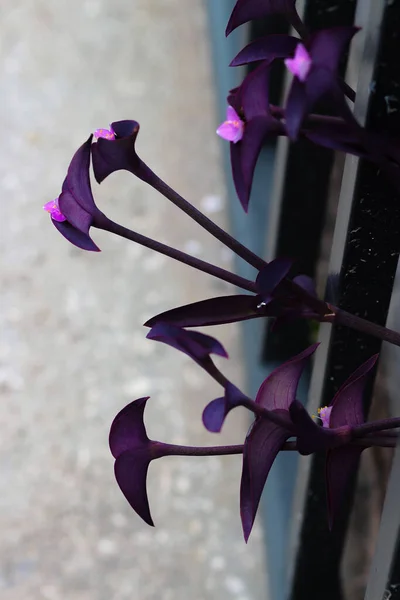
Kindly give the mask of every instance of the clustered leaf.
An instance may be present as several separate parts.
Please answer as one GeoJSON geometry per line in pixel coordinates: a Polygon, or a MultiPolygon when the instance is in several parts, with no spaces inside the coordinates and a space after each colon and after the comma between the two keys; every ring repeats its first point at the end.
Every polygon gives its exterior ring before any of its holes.
{"type": "MultiPolygon", "coordinates": [[[[146,338],[164,343],[184,353],[200,366],[222,386],[223,394],[205,405],[202,417],[205,428],[212,433],[220,433],[229,412],[241,405],[256,415],[242,446],[201,448],[177,446],[148,439],[143,415],[149,397],[138,398],[121,410],[111,425],[109,444],[115,463],[116,480],[130,505],[147,524],[153,525],[147,493],[147,473],[151,461],[166,455],[184,454],[199,455],[243,452],[240,490],[240,510],[245,541],[249,538],[266,481],[277,454],[288,445],[304,455],[323,451],[326,456],[326,479],[329,528],[333,523],[349,480],[357,467],[361,452],[373,440],[360,434],[364,422],[363,395],[367,379],[379,356],[372,356],[346,380],[329,405],[320,410],[321,425],[315,421],[296,397],[299,379],[319,344],[314,344],[272,371],[259,388],[254,401],[221,373],[210,356],[228,357],[224,347],[213,337],[187,328],[215,325],[269,317],[279,322],[302,318],[324,321],[332,317],[332,306],[318,299],[313,281],[305,274],[290,278],[294,260],[281,257],[267,263],[235,240],[163,182],[141,159],[135,150],[140,124],[133,120],[112,122],[109,129],[97,129],[73,155],[59,198],[44,205],[58,231],[75,246],[90,251],[100,250],[89,235],[91,227],[97,227],[138,243],[240,286],[246,292],[208,299],[171,309],[151,318],[145,325],[151,328],[146,338]],[[90,183],[91,160],[96,181],[100,183],[117,170],[125,170],[154,187],[257,270],[254,281],[247,280],[137,233],[109,220],[95,204],[90,183]]],[[[396,138],[364,130],[355,119],[348,103],[355,95],[339,74],[340,61],[357,31],[357,27],[339,27],[308,33],[296,11],[295,0],[237,0],[226,30],[227,35],[242,24],[274,14],[284,15],[301,37],[272,34],[251,42],[232,60],[231,67],[259,63],[228,96],[227,119],[216,132],[229,142],[233,179],[239,200],[244,210],[248,210],[255,167],[264,142],[285,135],[292,141],[305,138],[321,146],[350,153],[374,161],[399,185],[400,149],[396,138]],[[284,108],[273,106],[268,98],[272,63],[281,59],[293,76],[284,108]],[[313,114],[322,101],[331,114],[313,114]]]]}

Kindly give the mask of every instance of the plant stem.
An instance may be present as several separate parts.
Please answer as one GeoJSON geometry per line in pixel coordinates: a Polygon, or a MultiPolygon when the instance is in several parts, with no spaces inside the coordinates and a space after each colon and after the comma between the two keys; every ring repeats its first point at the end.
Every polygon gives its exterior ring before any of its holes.
{"type": "Polygon", "coordinates": [[[330,306],[334,315],[326,317],[326,321],[329,321],[337,325],[343,325],[388,342],[395,345],[400,346],[400,333],[371,322],[334,306],[330,306]]]}
{"type": "MultiPolygon", "coordinates": [[[[166,444],[162,443],[160,446],[160,457],[165,456],[213,456],[236,455],[243,453],[244,445],[210,446],[203,447],[193,446],[183,446],[171,444],[166,444]]],[[[388,440],[378,437],[372,440],[355,440],[349,444],[355,446],[370,447],[374,446],[387,447],[395,447],[393,440],[388,440]]],[[[297,451],[297,445],[296,441],[287,441],[282,446],[280,451],[297,451]]]]}
{"type": "Polygon", "coordinates": [[[256,288],[255,283],[228,271],[197,258],[193,257],[188,254],[145,236],[129,229],[112,221],[106,217],[96,220],[94,225],[99,228],[134,242],[158,252],[194,268],[246,290],[256,293],[256,288]]]}
{"type": "Polygon", "coordinates": [[[143,162],[137,176],[150,185],[168,199],[212,235],[245,261],[259,271],[268,264],[265,261],[230,235],[169,186],[162,180],[143,162]]]}
{"type": "Polygon", "coordinates": [[[400,427],[400,417],[391,418],[365,423],[353,429],[353,434],[355,438],[363,437],[370,433],[383,432],[386,430],[400,427]]]}

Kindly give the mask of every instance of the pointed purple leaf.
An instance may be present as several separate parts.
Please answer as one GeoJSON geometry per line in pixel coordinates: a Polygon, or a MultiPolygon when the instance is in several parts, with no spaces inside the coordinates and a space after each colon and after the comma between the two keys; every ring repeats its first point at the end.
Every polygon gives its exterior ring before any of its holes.
{"type": "Polygon", "coordinates": [[[255,402],[270,410],[275,410],[279,409],[288,411],[292,403],[296,398],[297,387],[302,373],[310,357],[315,351],[319,345],[317,342],[293,358],[275,369],[265,380],[262,384],[257,394],[255,402]]]}
{"type": "Polygon", "coordinates": [[[214,400],[205,407],[202,418],[203,419],[203,423],[207,430],[211,432],[218,433],[221,431],[223,424],[228,413],[234,408],[241,405],[244,400],[249,399],[235,386],[229,382],[225,390],[225,396],[214,400]]]}
{"type": "Polygon", "coordinates": [[[345,26],[339,26],[333,28],[321,30],[313,34],[307,42],[311,58],[314,64],[321,66],[332,71],[336,72],[339,66],[340,60],[343,54],[354,35],[359,31],[359,27],[345,26]]]}
{"type": "Polygon", "coordinates": [[[293,278],[293,283],[297,284],[299,286],[307,292],[313,297],[317,297],[317,294],[314,282],[312,278],[306,275],[299,275],[293,278]]]}
{"type": "Polygon", "coordinates": [[[260,270],[256,279],[256,283],[259,293],[263,297],[264,302],[270,299],[271,294],[273,293],[275,289],[288,274],[293,264],[293,260],[286,258],[276,258],[269,263],[262,269],[260,270]]]}
{"type": "Polygon", "coordinates": [[[265,139],[269,136],[275,137],[278,133],[272,118],[263,117],[259,116],[246,123],[242,140],[236,144],[230,144],[231,150],[231,158],[232,174],[236,191],[243,208],[247,213],[255,167],[265,139]]]}
{"type": "Polygon", "coordinates": [[[100,138],[92,146],[92,154],[93,168],[96,180],[100,183],[113,172],[120,170],[126,170],[140,177],[140,175],[143,164],[136,153],[135,144],[140,126],[136,121],[127,120],[111,123],[112,129],[116,135],[116,140],[109,140],[104,138],[100,138]]]}
{"type": "Polygon", "coordinates": [[[251,20],[263,18],[273,14],[283,14],[289,18],[298,17],[295,7],[295,0],[238,0],[230,17],[226,30],[227,37],[234,29],[251,20]]]}
{"type": "Polygon", "coordinates": [[[150,328],[158,323],[167,323],[182,327],[191,327],[212,325],[235,322],[259,317],[264,315],[257,310],[260,299],[251,295],[233,295],[229,296],[218,297],[193,303],[170,310],[153,317],[144,324],[150,328]]]}
{"type": "Polygon", "coordinates": [[[170,345],[186,354],[201,366],[207,370],[210,364],[210,354],[215,354],[227,358],[229,357],[222,345],[214,338],[196,331],[189,331],[173,325],[164,323],[157,323],[145,337],[170,345]]]}
{"type": "Polygon", "coordinates": [[[299,39],[292,36],[280,34],[272,34],[256,40],[247,45],[244,49],[240,51],[232,61],[230,66],[239,66],[262,60],[266,60],[271,61],[277,58],[284,58],[293,54],[298,43],[299,43],[299,39]]]}
{"type": "Polygon", "coordinates": [[[74,196],[68,191],[63,191],[58,200],[60,210],[70,224],[77,229],[87,235],[93,222],[93,216],[86,211],[80,204],[78,204],[74,196]]]}
{"type": "Polygon", "coordinates": [[[93,197],[91,189],[89,172],[90,166],[90,155],[93,135],[90,135],[86,142],[77,150],[72,159],[68,169],[67,175],[64,181],[59,201],[60,202],[64,193],[68,192],[72,197],[78,206],[85,210],[89,214],[94,216],[97,210],[93,197]]]}
{"type": "Polygon", "coordinates": [[[271,117],[269,105],[269,82],[271,69],[271,65],[267,62],[263,62],[247,76],[242,83],[240,91],[245,119],[247,123],[252,119],[256,117],[270,117],[271,123],[275,120],[271,117]]]}
{"type": "Polygon", "coordinates": [[[280,449],[284,443],[291,435],[291,433],[265,419],[257,418],[250,429],[245,441],[243,455],[243,462],[240,493],[240,507],[242,524],[245,541],[247,542],[252,529],[264,486],[271,467],[280,449]]]}
{"type": "Polygon", "coordinates": [[[329,528],[332,529],[335,515],[336,515],[345,494],[346,488],[352,475],[357,469],[361,453],[363,448],[352,446],[347,446],[335,449],[328,451],[326,461],[326,479],[328,512],[328,520],[329,528]]]}
{"type": "Polygon", "coordinates": [[[332,408],[329,424],[331,428],[335,428],[347,425],[353,427],[360,425],[365,421],[363,405],[363,394],[369,373],[374,366],[379,356],[377,353],[356,369],[356,370],[346,381],[337,392],[331,404],[332,408]]]}
{"type": "Polygon", "coordinates": [[[96,244],[92,240],[88,235],[79,230],[74,227],[67,221],[60,222],[52,220],[53,224],[56,228],[69,242],[78,247],[84,250],[91,251],[95,251],[100,252],[100,250],[96,244]]]}
{"type": "Polygon", "coordinates": [[[109,440],[109,444],[112,455],[116,458],[127,450],[144,447],[149,441],[144,423],[144,411],[149,397],[143,397],[132,402],[123,408],[114,419],[110,429],[109,440]]]}
{"type": "Polygon", "coordinates": [[[147,475],[148,469],[151,459],[149,450],[135,450],[127,451],[122,454],[116,459],[114,467],[115,476],[118,484],[124,495],[135,512],[150,526],[154,526],[150,511],[147,493],[147,475]]]}
{"type": "Polygon", "coordinates": [[[148,501],[146,484],[148,467],[152,459],[159,457],[160,453],[155,453],[152,449],[157,443],[149,440],[146,433],[143,416],[148,397],[144,397],[130,403],[117,414],[110,428],[109,443],[111,451],[116,460],[114,468],[116,479],[121,490],[132,507],[147,524],[154,526],[151,516],[148,501]]]}

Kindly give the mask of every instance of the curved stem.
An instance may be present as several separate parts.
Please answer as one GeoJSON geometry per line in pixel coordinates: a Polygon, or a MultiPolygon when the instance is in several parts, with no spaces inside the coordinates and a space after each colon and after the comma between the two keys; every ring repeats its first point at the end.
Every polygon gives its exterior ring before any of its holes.
{"type": "Polygon", "coordinates": [[[158,252],[194,268],[209,274],[243,289],[256,293],[257,292],[255,283],[250,281],[235,274],[178,250],[127,228],[112,221],[106,217],[95,221],[94,226],[134,242],[158,252]]]}

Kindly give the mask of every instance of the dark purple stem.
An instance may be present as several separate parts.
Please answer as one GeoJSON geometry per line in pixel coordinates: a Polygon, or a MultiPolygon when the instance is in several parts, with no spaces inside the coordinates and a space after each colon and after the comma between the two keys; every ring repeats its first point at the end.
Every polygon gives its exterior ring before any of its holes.
{"type": "Polygon", "coordinates": [[[95,221],[94,226],[144,246],[194,268],[246,290],[256,293],[256,287],[254,283],[233,273],[197,258],[191,256],[183,252],[131,230],[104,217],[95,221]]]}
{"type": "MultiPolygon", "coordinates": [[[[242,454],[244,446],[242,445],[214,446],[203,447],[191,446],[183,446],[163,443],[160,456],[214,456],[235,455],[242,454]]],[[[349,444],[355,446],[370,447],[374,446],[387,447],[395,447],[395,443],[393,440],[389,440],[377,437],[369,440],[355,440],[349,444]]],[[[283,444],[280,451],[297,451],[297,445],[296,441],[288,441],[283,444]]]]}
{"type": "Polygon", "coordinates": [[[360,317],[347,312],[334,306],[329,306],[332,310],[332,315],[328,315],[324,320],[327,322],[331,322],[338,325],[344,325],[351,328],[385,341],[397,346],[400,346],[400,333],[371,322],[360,317]]]}
{"type": "Polygon", "coordinates": [[[362,437],[368,434],[372,433],[379,432],[400,427],[400,420],[399,416],[394,418],[391,418],[365,423],[353,429],[353,436],[356,438],[362,437]]]}
{"type": "Polygon", "coordinates": [[[169,186],[162,180],[143,162],[139,172],[140,177],[189,216],[212,235],[249,264],[258,270],[268,265],[264,260],[255,254],[249,249],[234,238],[215,223],[169,186]]]}

